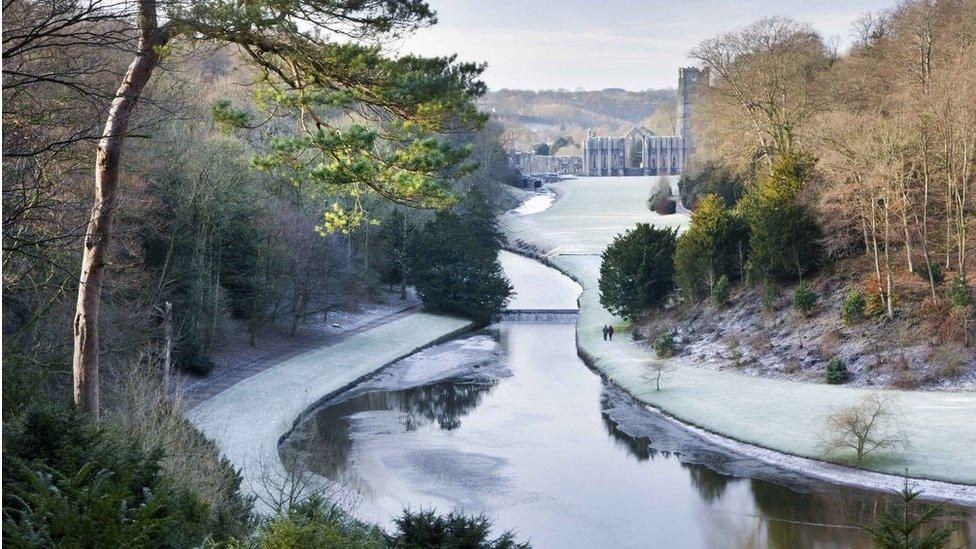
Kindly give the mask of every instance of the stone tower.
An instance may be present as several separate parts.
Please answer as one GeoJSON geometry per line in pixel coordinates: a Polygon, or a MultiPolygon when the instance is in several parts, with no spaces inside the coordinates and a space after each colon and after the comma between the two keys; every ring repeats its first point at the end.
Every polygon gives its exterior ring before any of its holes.
{"type": "Polygon", "coordinates": [[[709,81],[709,69],[700,69],[696,67],[681,67],[679,71],[679,76],[677,94],[677,107],[676,120],[678,135],[683,138],[686,158],[693,146],[691,123],[691,118],[693,106],[703,86],[707,86],[709,81]]]}

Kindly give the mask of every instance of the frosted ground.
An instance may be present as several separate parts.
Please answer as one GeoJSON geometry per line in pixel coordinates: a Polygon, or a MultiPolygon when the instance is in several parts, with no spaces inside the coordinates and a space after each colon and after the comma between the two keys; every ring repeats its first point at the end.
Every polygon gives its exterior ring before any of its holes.
{"type": "Polygon", "coordinates": [[[214,439],[225,455],[241,471],[244,478],[242,489],[263,497],[263,476],[273,478],[284,473],[278,457],[278,440],[291,429],[295,420],[319,400],[432,343],[442,340],[467,329],[471,321],[446,316],[423,313],[415,313],[362,333],[354,335],[334,345],[317,349],[288,360],[242,381],[193,408],[189,413],[190,419],[209,437],[214,439]]]}
{"type": "MultiPolygon", "coordinates": [[[[855,403],[868,391],[844,387],[758,378],[699,368],[671,360],[661,392],[655,391],[650,375],[651,365],[657,359],[626,336],[611,343],[602,341],[601,325],[612,322],[619,327],[626,324],[608,313],[599,303],[597,284],[601,252],[614,236],[642,221],[661,226],[684,227],[689,219],[684,214],[661,216],[648,210],[646,203],[654,178],[628,178],[582,178],[553,185],[560,197],[550,209],[531,215],[503,217],[503,223],[517,245],[545,256],[551,263],[580,282],[584,289],[580,299],[580,317],[577,326],[577,345],[597,369],[639,399],[683,421],[730,438],[798,456],[818,458],[823,417],[837,407],[855,403]]],[[[891,391],[905,416],[905,428],[914,448],[909,452],[876,456],[865,463],[863,467],[881,472],[967,484],[976,484],[976,393],[914,392],[891,391]]],[[[963,489],[957,497],[976,500],[973,490],[963,489]]]]}

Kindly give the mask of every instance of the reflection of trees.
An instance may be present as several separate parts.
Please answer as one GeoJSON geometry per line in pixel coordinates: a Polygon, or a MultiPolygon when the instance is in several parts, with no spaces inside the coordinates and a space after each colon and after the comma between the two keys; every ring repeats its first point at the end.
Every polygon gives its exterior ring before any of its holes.
{"type": "Polygon", "coordinates": [[[737,479],[731,476],[722,474],[702,465],[682,462],[681,466],[688,471],[691,483],[697,490],[703,500],[707,503],[712,503],[720,499],[724,494],[728,485],[737,479]]]}
{"type": "Polygon", "coordinates": [[[481,382],[473,383],[445,382],[392,393],[398,401],[398,410],[406,414],[404,424],[408,431],[435,421],[443,430],[452,430],[460,427],[460,419],[478,406],[482,398],[494,387],[494,383],[481,382]]]}
{"type": "Polygon", "coordinates": [[[477,407],[483,397],[495,386],[491,382],[443,382],[431,385],[397,391],[370,392],[324,406],[293,432],[282,446],[282,453],[300,453],[312,471],[322,476],[335,479],[340,477],[346,472],[353,443],[350,434],[349,417],[362,412],[379,411],[395,411],[405,414],[402,422],[407,431],[411,431],[428,424],[436,422],[441,429],[452,430],[459,427],[461,418],[477,407]]]}
{"type": "Polygon", "coordinates": [[[617,444],[627,450],[627,452],[641,462],[657,457],[658,451],[652,448],[650,439],[646,437],[632,437],[620,429],[615,421],[613,421],[605,412],[601,416],[605,427],[608,433],[617,444]]]}
{"type": "Polygon", "coordinates": [[[752,478],[750,482],[752,496],[758,512],[767,517],[767,546],[775,548],[825,546],[870,547],[868,540],[854,525],[872,523],[878,498],[852,489],[837,488],[828,493],[798,493],[786,487],[752,478]]]}

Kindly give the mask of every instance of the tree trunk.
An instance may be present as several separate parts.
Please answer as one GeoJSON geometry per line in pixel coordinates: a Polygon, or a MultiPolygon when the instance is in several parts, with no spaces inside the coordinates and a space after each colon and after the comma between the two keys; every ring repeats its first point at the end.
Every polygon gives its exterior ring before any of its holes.
{"type": "Polygon", "coordinates": [[[167,301],[164,307],[164,337],[165,343],[163,377],[163,400],[166,401],[169,399],[169,386],[171,367],[173,335],[172,326],[172,306],[171,302],[167,301]]]}
{"type": "Polygon", "coordinates": [[[890,229],[890,200],[886,196],[883,200],[885,217],[884,222],[884,250],[885,266],[886,298],[886,314],[889,319],[894,318],[893,309],[893,291],[892,262],[890,252],[890,244],[891,240],[890,229]]]}
{"type": "Polygon", "coordinates": [[[117,190],[121,168],[124,143],[130,120],[139,98],[159,61],[158,48],[167,42],[166,31],[157,27],[155,0],[139,0],[140,35],[137,54],[130,65],[111,105],[96,152],[94,191],[95,200],[86,229],[76,309],[73,325],[74,341],[73,368],[73,390],[75,404],[96,418],[99,412],[98,349],[98,332],[100,296],[113,217],[117,204],[117,190]]]}
{"type": "MultiPolygon", "coordinates": [[[[902,207],[902,219],[905,242],[905,249],[908,271],[911,275],[915,273],[913,258],[913,253],[911,243],[911,235],[907,215],[907,206],[902,207]]],[[[907,196],[905,200],[907,204],[907,196]]]]}

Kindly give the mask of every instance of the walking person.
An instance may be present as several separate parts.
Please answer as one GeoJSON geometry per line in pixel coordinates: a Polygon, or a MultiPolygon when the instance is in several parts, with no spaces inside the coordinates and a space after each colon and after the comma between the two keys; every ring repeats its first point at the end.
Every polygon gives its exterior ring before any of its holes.
{"type": "Polygon", "coordinates": [[[608,335],[609,331],[607,325],[603,325],[602,329],[602,333],[604,341],[608,340],[608,335]]]}
{"type": "Polygon", "coordinates": [[[611,342],[614,334],[614,328],[612,324],[610,325],[609,326],[607,331],[608,333],[609,339],[611,342]]]}

